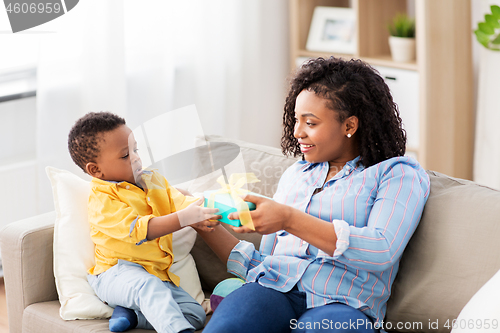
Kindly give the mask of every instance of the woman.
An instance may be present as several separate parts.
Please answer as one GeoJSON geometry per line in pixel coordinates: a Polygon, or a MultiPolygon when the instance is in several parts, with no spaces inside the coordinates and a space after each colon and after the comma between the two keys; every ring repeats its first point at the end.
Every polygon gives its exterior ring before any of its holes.
{"type": "MultiPolygon", "coordinates": [[[[282,148],[284,154],[304,157],[283,173],[274,200],[249,195],[244,200],[256,203],[257,209],[251,213],[256,232],[264,234],[259,252],[248,242],[239,242],[219,225],[213,233],[199,233],[227,265],[229,271],[245,279],[247,283],[226,297],[220,304],[204,332],[327,332],[378,332],[383,326],[386,306],[402,253],[419,222],[429,191],[429,178],[416,160],[404,156],[406,136],[398,110],[384,81],[373,68],[359,60],[347,61],[332,57],[311,60],[301,67],[293,78],[285,106],[282,148]]],[[[238,232],[251,232],[247,227],[233,228],[238,232]]],[[[239,218],[234,212],[230,218],[239,218]]]]}

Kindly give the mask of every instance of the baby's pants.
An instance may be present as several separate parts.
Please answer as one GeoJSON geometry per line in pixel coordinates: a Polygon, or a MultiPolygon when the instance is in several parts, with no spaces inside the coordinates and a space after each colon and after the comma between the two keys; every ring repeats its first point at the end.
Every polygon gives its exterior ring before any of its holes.
{"type": "Polygon", "coordinates": [[[141,265],[122,260],[117,264],[98,276],[88,275],[88,280],[98,297],[112,307],[120,306],[135,310],[138,316],[138,328],[154,329],[159,333],[176,333],[186,329],[197,330],[203,328],[205,320],[205,313],[200,304],[181,288],[176,286],[172,283],[163,281],[145,270],[141,265]]]}

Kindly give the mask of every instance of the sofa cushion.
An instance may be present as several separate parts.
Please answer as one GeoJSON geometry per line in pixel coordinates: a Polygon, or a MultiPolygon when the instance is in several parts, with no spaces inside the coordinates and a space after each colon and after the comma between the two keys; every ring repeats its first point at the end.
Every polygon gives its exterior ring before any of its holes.
{"type": "MultiPolygon", "coordinates": [[[[403,254],[399,271],[392,288],[392,295],[389,299],[386,320],[396,327],[396,323],[422,323],[424,331],[429,329],[429,324],[438,322],[438,329],[432,332],[449,332],[451,328],[444,326],[458,317],[461,310],[473,295],[500,269],[500,191],[495,190],[469,181],[454,178],[428,170],[431,182],[430,194],[419,225],[403,254]]],[[[400,332],[414,332],[419,331],[418,327],[409,328],[400,332]]]]}
{"type": "MultiPolygon", "coordinates": [[[[210,293],[211,293],[218,283],[228,278],[236,277],[228,272],[225,264],[221,262],[217,256],[203,240],[199,235],[191,252],[191,253],[194,258],[201,282],[202,288],[210,293]]],[[[245,240],[254,243],[257,249],[258,249],[260,245],[261,235],[256,233],[239,234],[234,232],[227,225],[222,224],[227,230],[237,238],[241,240],[245,240]]]]}
{"type": "MultiPolygon", "coordinates": [[[[52,333],[65,333],[69,332],[78,333],[86,333],[90,332],[97,333],[109,333],[109,323],[107,319],[93,320],[77,320],[67,321],[60,318],[58,313],[59,311],[60,305],[58,301],[52,301],[48,302],[43,302],[32,304],[25,309],[22,322],[23,332],[52,333]]],[[[132,333],[151,333],[155,331],[140,329],[135,329],[128,331],[132,333]]]]}
{"type": "MultiPolygon", "coordinates": [[[[101,319],[99,320],[84,320],[66,321],[61,319],[58,314],[59,310],[59,301],[47,301],[33,304],[27,307],[23,314],[22,322],[23,332],[52,333],[65,333],[69,332],[76,333],[86,333],[90,332],[95,333],[109,333],[109,324],[108,320],[101,319]]],[[[131,333],[153,333],[156,331],[136,328],[129,331],[131,333]]],[[[207,315],[207,324],[212,315],[207,315]]],[[[204,330],[202,329],[195,332],[196,333],[200,333],[204,330]]]]}

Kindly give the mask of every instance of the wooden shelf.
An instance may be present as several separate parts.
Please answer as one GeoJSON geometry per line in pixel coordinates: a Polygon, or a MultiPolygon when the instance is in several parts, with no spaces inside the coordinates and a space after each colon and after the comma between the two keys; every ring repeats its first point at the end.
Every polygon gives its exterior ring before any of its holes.
{"type": "Polygon", "coordinates": [[[390,55],[383,55],[385,56],[371,57],[359,57],[363,60],[373,65],[383,66],[401,69],[411,70],[418,71],[418,65],[416,61],[409,62],[405,63],[401,62],[394,62],[391,57],[390,55]]]}
{"type": "Polygon", "coordinates": [[[406,149],[416,154],[423,167],[456,177],[472,179],[473,140],[474,122],[473,91],[470,0],[418,0],[412,1],[398,0],[290,0],[290,54],[292,67],[295,68],[297,58],[309,58],[337,56],[348,59],[355,58],[361,59],[374,66],[381,66],[393,69],[413,71],[418,74],[418,88],[414,91],[418,96],[418,146],[406,149]],[[315,6],[350,7],[355,11],[357,36],[357,52],[353,54],[336,54],[324,52],[313,52],[306,49],[307,39],[315,6]],[[409,63],[394,62],[391,57],[388,42],[387,24],[398,12],[408,12],[415,13],[416,27],[417,60],[409,63]],[[410,4],[416,8],[409,8],[410,4]]]}
{"type": "Polygon", "coordinates": [[[393,61],[390,55],[386,55],[371,57],[362,57],[351,54],[332,53],[320,52],[304,50],[297,50],[297,57],[301,57],[314,58],[320,57],[327,58],[331,56],[339,57],[347,59],[353,59],[351,58],[361,59],[373,65],[385,66],[389,67],[416,71],[418,70],[418,66],[416,61],[408,62],[409,63],[395,62],[393,61]]]}

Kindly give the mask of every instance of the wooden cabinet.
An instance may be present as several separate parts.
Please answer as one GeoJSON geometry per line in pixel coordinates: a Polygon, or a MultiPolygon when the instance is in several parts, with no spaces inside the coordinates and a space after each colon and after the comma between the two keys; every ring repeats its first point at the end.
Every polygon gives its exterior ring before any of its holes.
{"type": "Polygon", "coordinates": [[[408,105],[408,100],[414,100],[419,104],[410,111],[419,113],[409,115],[406,109],[401,111],[404,121],[412,122],[404,125],[409,129],[411,146],[407,147],[408,153],[414,155],[424,167],[456,177],[472,179],[474,117],[473,94],[471,9],[470,0],[294,0],[290,0],[291,64],[294,69],[298,58],[329,57],[331,53],[307,51],[306,44],[315,6],[348,7],[353,9],[356,18],[357,50],[355,54],[333,54],[346,58],[360,58],[374,66],[389,72],[401,70],[402,77],[417,77],[418,84],[409,84],[407,89],[401,87],[406,81],[399,82],[399,91],[403,91],[411,96],[394,96],[397,103],[399,97],[401,106],[408,105]],[[398,11],[415,14],[417,59],[408,63],[400,63],[392,61],[389,48],[387,25],[398,11]]]}

